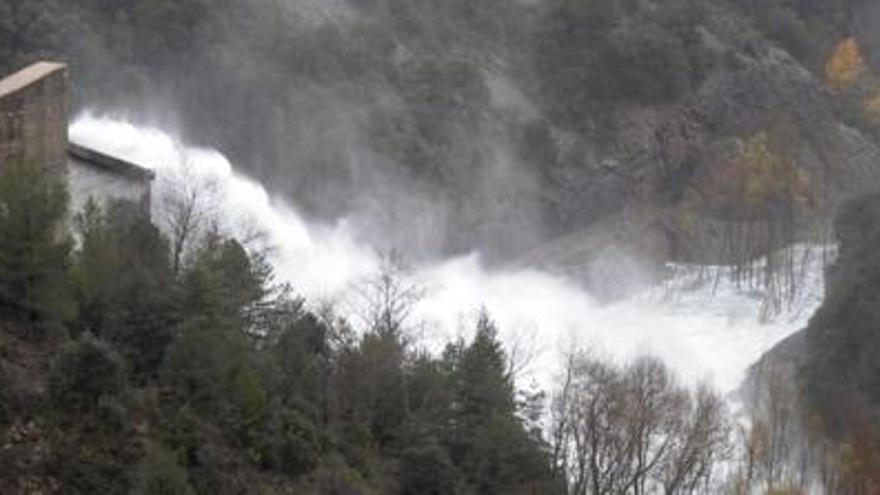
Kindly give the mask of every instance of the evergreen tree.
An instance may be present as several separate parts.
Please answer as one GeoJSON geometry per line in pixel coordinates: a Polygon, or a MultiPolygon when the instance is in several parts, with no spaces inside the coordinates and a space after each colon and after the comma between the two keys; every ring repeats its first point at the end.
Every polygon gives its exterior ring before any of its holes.
{"type": "Polygon", "coordinates": [[[91,332],[114,343],[131,363],[134,377],[141,380],[154,376],[163,357],[166,346],[170,343],[173,320],[170,310],[172,282],[167,242],[144,215],[134,213],[123,203],[112,205],[106,215],[92,202],[76,217],[81,241],[73,271],[74,292],[78,310],[76,317],[68,324],[74,333],[91,332]]]}
{"type": "Polygon", "coordinates": [[[249,255],[238,242],[216,238],[210,240],[199,252],[194,262],[182,275],[175,293],[176,299],[175,317],[179,322],[174,329],[174,340],[169,346],[161,370],[161,381],[173,388],[181,402],[209,414],[234,432],[241,434],[256,421],[265,410],[267,398],[263,383],[254,359],[252,333],[259,330],[254,328],[250,310],[260,301],[265,293],[262,279],[254,272],[249,255]]]}
{"type": "Polygon", "coordinates": [[[32,335],[46,330],[48,325],[62,321],[70,310],[67,271],[69,267],[70,240],[64,233],[67,210],[67,194],[63,180],[41,166],[27,162],[5,163],[0,173],[0,312],[20,323],[32,335]]]}
{"type": "Polygon", "coordinates": [[[451,420],[452,424],[449,447],[453,461],[463,469],[469,485],[481,493],[507,493],[523,487],[528,482],[545,482],[550,479],[540,443],[526,432],[517,410],[514,384],[509,372],[507,357],[497,335],[497,327],[484,310],[479,317],[474,338],[469,345],[449,348],[446,359],[451,359],[452,378],[455,396],[451,420]]]}

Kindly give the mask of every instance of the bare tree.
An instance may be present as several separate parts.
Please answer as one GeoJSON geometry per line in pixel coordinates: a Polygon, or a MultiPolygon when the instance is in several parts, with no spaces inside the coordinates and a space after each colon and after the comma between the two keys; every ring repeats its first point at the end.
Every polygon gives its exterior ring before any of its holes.
{"type": "Polygon", "coordinates": [[[699,386],[692,399],[688,401],[680,430],[676,432],[670,454],[658,474],[665,494],[670,495],[682,493],[697,493],[710,490],[710,484],[716,466],[728,458],[730,429],[723,400],[715,391],[704,384],[699,386]]]}
{"type": "Polygon", "coordinates": [[[806,421],[794,378],[796,370],[784,363],[762,362],[753,370],[753,374],[747,385],[746,409],[749,419],[740,431],[740,463],[737,483],[743,492],[759,489],[769,492],[786,489],[805,491],[824,472],[823,461],[827,456],[827,446],[820,441],[820,436],[813,434],[806,421]]]}
{"type": "Polygon", "coordinates": [[[719,396],[704,385],[692,393],[678,385],[672,372],[661,362],[652,358],[641,358],[622,368],[580,352],[567,356],[561,387],[555,393],[551,411],[551,443],[554,466],[558,475],[567,481],[568,493],[580,495],[628,494],[639,495],[662,492],[669,494],[708,492],[716,466],[726,457],[729,433],[726,412],[719,396]]]}
{"type": "Polygon", "coordinates": [[[160,198],[160,219],[166,232],[170,238],[173,271],[178,274],[186,253],[206,229],[210,227],[215,215],[217,184],[198,176],[192,164],[187,160],[185,152],[181,151],[181,155],[184,159],[184,166],[173,174],[163,174],[162,194],[160,198]]]}
{"type": "Polygon", "coordinates": [[[584,357],[576,363],[575,374],[577,378],[575,388],[576,397],[572,402],[570,425],[571,423],[575,467],[573,493],[587,493],[602,494],[619,493],[621,487],[620,472],[626,469],[624,456],[622,450],[626,442],[625,435],[625,426],[622,421],[624,404],[622,395],[623,389],[620,375],[617,369],[611,365],[584,357]]]}
{"type": "Polygon", "coordinates": [[[364,281],[357,291],[356,312],[367,330],[379,333],[390,333],[399,334],[403,332],[416,306],[425,296],[425,289],[409,280],[406,267],[399,254],[392,252],[383,255],[379,271],[375,276],[364,281]]]}
{"type": "Polygon", "coordinates": [[[650,473],[656,469],[667,455],[680,425],[681,406],[687,402],[687,393],[677,386],[670,370],[661,362],[655,358],[639,358],[627,368],[625,377],[628,388],[629,403],[627,409],[629,417],[632,451],[631,455],[633,464],[630,479],[625,488],[637,495],[645,494],[650,473]]]}
{"type": "MultiPolygon", "coordinates": [[[[534,328],[523,328],[518,331],[506,332],[505,341],[507,351],[508,375],[516,380],[530,373],[533,363],[540,353],[539,340],[539,335],[534,328]]],[[[483,311],[487,311],[484,307],[483,311]]]]}
{"type": "Polygon", "coordinates": [[[565,362],[560,380],[561,385],[554,393],[551,399],[550,410],[550,423],[549,432],[551,440],[551,464],[556,478],[563,480],[567,485],[570,480],[569,462],[571,454],[571,444],[572,440],[570,423],[571,417],[571,404],[574,398],[575,362],[578,355],[574,352],[568,352],[565,357],[565,362]]]}

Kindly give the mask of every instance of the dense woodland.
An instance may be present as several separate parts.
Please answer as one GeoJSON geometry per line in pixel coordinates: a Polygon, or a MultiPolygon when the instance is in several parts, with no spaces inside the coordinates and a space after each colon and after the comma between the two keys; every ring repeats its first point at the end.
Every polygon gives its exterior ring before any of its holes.
{"type": "Polygon", "coordinates": [[[310,309],[285,286],[273,283],[270,267],[242,244],[208,229],[175,265],[170,240],[146,219],[120,205],[105,213],[92,205],[74,216],[74,236],[61,235],[70,217],[61,180],[34,164],[9,164],[0,176],[0,377],[2,444],[0,451],[0,488],[5,492],[178,494],[182,493],[620,493],[661,485],[670,493],[694,492],[714,481],[714,464],[726,453],[727,427],[721,398],[703,388],[692,398],[659,362],[647,359],[621,371],[583,355],[573,355],[564,385],[554,402],[553,440],[545,435],[545,394],[523,392],[514,384],[514,364],[501,345],[489,314],[479,314],[471,339],[451,341],[439,356],[430,354],[415,339],[407,317],[418,295],[391,261],[377,278],[364,282],[365,311],[361,321],[344,321],[328,310],[310,309]],[[632,418],[633,406],[648,414],[632,418]],[[602,467],[585,464],[592,456],[602,467]]]}
{"type": "MultiPolygon", "coordinates": [[[[707,385],[684,386],[662,362],[648,357],[620,365],[582,349],[570,352],[551,391],[526,392],[515,380],[518,364],[498,340],[498,330],[485,311],[475,319],[471,339],[450,341],[438,356],[417,340],[410,314],[422,291],[408,284],[400,263],[390,258],[379,275],[362,283],[363,313],[347,321],[326,306],[313,307],[274,280],[263,255],[207,226],[199,235],[169,228],[169,237],[121,203],[104,213],[91,203],[81,212],[68,212],[66,191],[59,178],[35,164],[9,164],[0,177],[0,489],[5,493],[365,493],[560,493],[571,494],[670,493],[799,493],[817,485],[833,493],[871,493],[877,470],[870,404],[875,400],[870,354],[872,338],[861,330],[870,320],[871,308],[841,311],[836,307],[862,303],[847,292],[853,279],[838,275],[831,296],[814,322],[811,338],[821,339],[806,363],[808,381],[791,381],[773,372],[754,381],[749,421],[738,421],[722,397],[707,385]],[[857,394],[836,387],[841,380],[853,385],[857,394]],[[72,235],[58,235],[74,224],[72,235]],[[867,368],[852,369],[853,359],[867,368]]],[[[858,203],[840,229],[844,234],[876,223],[876,207],[858,203]]],[[[859,258],[855,284],[874,275],[869,257],[859,258]]],[[[852,239],[846,238],[839,270],[852,270],[852,239]]]]}
{"type": "Polygon", "coordinates": [[[6,167],[0,181],[0,278],[3,452],[0,456],[0,488],[4,492],[187,494],[191,493],[546,493],[560,490],[532,415],[539,399],[518,395],[496,329],[487,314],[479,317],[472,340],[451,342],[441,356],[430,355],[411,340],[406,319],[411,294],[392,269],[364,287],[370,301],[361,331],[327,313],[311,311],[285,287],[273,283],[269,266],[234,240],[207,233],[175,270],[168,241],[149,221],[118,208],[105,214],[92,207],[76,217],[76,249],[71,238],[57,236],[67,215],[64,186],[35,165],[6,167]]]}

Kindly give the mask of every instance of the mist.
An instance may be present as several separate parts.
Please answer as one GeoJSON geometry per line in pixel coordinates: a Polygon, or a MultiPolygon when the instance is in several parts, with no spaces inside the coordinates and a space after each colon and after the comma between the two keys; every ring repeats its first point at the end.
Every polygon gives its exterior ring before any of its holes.
{"type": "MultiPolygon", "coordinates": [[[[602,303],[576,281],[531,267],[507,268],[487,266],[478,250],[463,255],[429,261],[415,259],[408,273],[409,281],[425,290],[425,297],[417,304],[409,325],[418,343],[436,351],[452,337],[467,337],[476,315],[484,307],[500,326],[504,341],[527,361],[518,379],[520,386],[535,384],[549,390],[565,353],[575,348],[588,348],[620,363],[645,354],[659,357],[691,384],[705,380],[729,395],[736,391],[749,366],[774,345],[802,327],[822,296],[822,257],[808,260],[798,302],[769,321],[762,317],[762,296],[736,286],[726,278],[705,277],[707,268],[669,265],[672,276],[667,282],[610,303],[602,303]]],[[[295,204],[269,192],[261,184],[243,175],[219,151],[189,146],[159,129],[144,127],[113,118],[83,114],[70,127],[71,140],[156,170],[158,178],[154,186],[154,219],[162,226],[164,197],[182,181],[203,186],[212,217],[223,231],[239,238],[256,239],[255,249],[266,250],[280,280],[289,282],[311,305],[330,304],[344,316],[354,317],[353,295],[360,283],[379,272],[384,245],[371,243],[369,239],[393,237],[395,233],[379,231],[373,222],[367,230],[358,211],[328,222],[309,219],[295,204]]]]}

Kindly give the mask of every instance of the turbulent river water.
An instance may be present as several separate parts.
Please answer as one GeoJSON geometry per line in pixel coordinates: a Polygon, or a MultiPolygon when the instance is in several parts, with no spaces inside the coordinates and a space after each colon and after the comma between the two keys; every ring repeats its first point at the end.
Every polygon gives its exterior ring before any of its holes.
{"type": "MultiPolygon", "coordinates": [[[[727,394],[736,390],[750,364],[778,342],[802,327],[823,296],[821,260],[804,247],[805,265],[798,299],[788,310],[768,321],[760,317],[761,295],[738,288],[723,279],[710,283],[698,283],[698,267],[674,267],[679,275],[669,283],[610,304],[601,304],[573,281],[536,270],[487,270],[478,253],[414,267],[409,277],[427,293],[411,315],[423,343],[429,347],[466,333],[481,307],[485,307],[498,324],[509,347],[530,350],[531,364],[518,379],[547,388],[558,371],[563,353],[578,346],[592,349],[612,359],[623,360],[642,354],[657,355],[689,382],[708,380],[727,394]]],[[[162,198],[181,186],[203,188],[206,208],[232,234],[251,237],[257,233],[269,252],[278,277],[289,282],[312,303],[333,303],[344,313],[353,288],[378,271],[380,260],[374,249],[355,238],[350,219],[342,218],[331,224],[311,222],[297,211],[296,205],[268,193],[265,187],[236,171],[234,166],[218,151],[187,146],[161,130],[135,125],[119,119],[82,115],[70,127],[71,140],[157,171],[154,187],[154,220],[162,224],[162,198]]]]}

